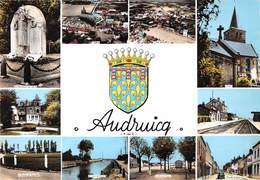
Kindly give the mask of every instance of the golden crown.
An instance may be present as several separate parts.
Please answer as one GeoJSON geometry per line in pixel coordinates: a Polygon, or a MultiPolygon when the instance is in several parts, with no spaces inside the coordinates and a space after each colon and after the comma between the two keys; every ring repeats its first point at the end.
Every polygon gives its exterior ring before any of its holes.
{"type": "Polygon", "coordinates": [[[155,56],[156,55],[152,54],[149,56],[150,53],[147,51],[144,53],[145,52],[141,49],[138,51],[135,47],[131,53],[131,48],[127,48],[127,52],[125,54],[125,49],[123,48],[119,51],[121,52],[120,54],[118,49],[114,49],[114,53],[111,51],[108,52],[108,56],[107,54],[104,54],[104,58],[107,59],[108,63],[110,67],[115,66],[129,64],[133,64],[137,65],[144,66],[148,67],[150,62],[155,56]]]}

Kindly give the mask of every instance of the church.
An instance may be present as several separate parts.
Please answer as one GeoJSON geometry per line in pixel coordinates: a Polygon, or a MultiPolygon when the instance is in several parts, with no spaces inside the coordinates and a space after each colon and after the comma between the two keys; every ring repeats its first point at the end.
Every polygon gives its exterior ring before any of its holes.
{"type": "Polygon", "coordinates": [[[218,65],[222,68],[223,72],[222,77],[224,81],[224,86],[231,86],[235,87],[238,86],[238,79],[242,77],[246,77],[251,81],[253,85],[259,83],[258,55],[254,48],[252,44],[246,42],[246,31],[239,28],[237,19],[236,8],[234,9],[229,29],[224,32],[224,38],[222,38],[222,32],[224,29],[221,24],[217,30],[219,31],[219,35],[218,39],[211,39],[210,50],[210,55],[218,65]]]}

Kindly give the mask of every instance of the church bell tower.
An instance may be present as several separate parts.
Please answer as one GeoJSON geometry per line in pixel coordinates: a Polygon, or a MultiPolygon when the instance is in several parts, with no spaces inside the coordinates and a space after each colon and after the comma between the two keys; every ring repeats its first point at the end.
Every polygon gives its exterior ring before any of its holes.
{"type": "Polygon", "coordinates": [[[243,30],[238,28],[238,24],[236,12],[236,8],[234,8],[234,9],[231,21],[230,26],[228,30],[224,32],[224,40],[239,42],[244,43],[246,42],[246,31],[243,30]]]}

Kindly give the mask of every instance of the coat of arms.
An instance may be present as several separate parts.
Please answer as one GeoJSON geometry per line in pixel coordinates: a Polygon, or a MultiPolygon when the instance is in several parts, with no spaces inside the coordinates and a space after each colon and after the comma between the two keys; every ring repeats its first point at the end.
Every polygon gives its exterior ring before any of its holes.
{"type": "Polygon", "coordinates": [[[113,104],[120,109],[126,113],[130,113],[134,111],[143,105],[146,101],[148,97],[148,67],[151,60],[154,56],[152,53],[149,57],[149,52],[143,52],[143,50],[139,50],[139,53],[135,47],[131,53],[131,48],[128,48],[126,54],[123,48],[120,53],[116,48],[114,55],[112,51],[108,52],[110,53],[103,55],[107,60],[109,64],[109,90],[110,98],[113,104]]]}

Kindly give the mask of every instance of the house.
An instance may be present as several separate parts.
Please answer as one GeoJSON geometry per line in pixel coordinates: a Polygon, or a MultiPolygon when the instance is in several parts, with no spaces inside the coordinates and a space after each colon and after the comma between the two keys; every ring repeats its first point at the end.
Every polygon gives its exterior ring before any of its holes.
{"type": "Polygon", "coordinates": [[[255,178],[260,179],[260,141],[256,143],[252,148],[253,153],[252,160],[252,177],[255,178]]]}
{"type": "Polygon", "coordinates": [[[15,124],[20,124],[29,123],[40,124],[44,123],[42,121],[43,110],[42,112],[43,106],[41,103],[41,101],[38,95],[36,95],[34,99],[31,101],[26,100],[17,102],[16,108],[18,113],[17,113],[19,118],[14,121],[15,124]]]}

